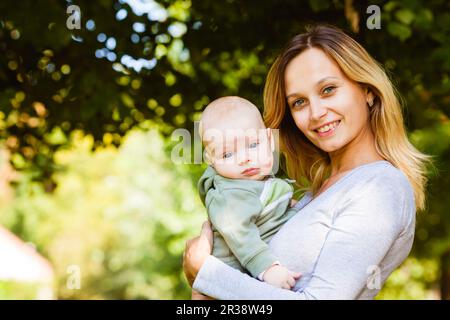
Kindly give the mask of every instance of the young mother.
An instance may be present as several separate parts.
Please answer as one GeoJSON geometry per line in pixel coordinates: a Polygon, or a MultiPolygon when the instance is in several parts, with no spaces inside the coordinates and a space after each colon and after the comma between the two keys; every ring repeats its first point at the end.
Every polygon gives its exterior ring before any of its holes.
{"type": "Polygon", "coordinates": [[[204,224],[201,236],[187,242],[184,258],[184,271],[194,290],[217,299],[373,299],[387,278],[407,257],[412,246],[414,235],[416,208],[422,209],[424,205],[425,167],[428,158],[415,149],[407,139],[400,106],[392,84],[380,65],[353,39],[338,29],[326,26],[317,26],[305,33],[294,37],[274,63],[268,75],[264,95],[264,116],[267,127],[280,129],[281,150],[285,156],[288,175],[298,181],[306,177],[311,188],[297,204],[298,213],[285,224],[273,238],[269,245],[282,264],[303,274],[292,291],[278,288],[257,280],[226,265],[211,255],[212,234],[208,223],[204,224]]]}

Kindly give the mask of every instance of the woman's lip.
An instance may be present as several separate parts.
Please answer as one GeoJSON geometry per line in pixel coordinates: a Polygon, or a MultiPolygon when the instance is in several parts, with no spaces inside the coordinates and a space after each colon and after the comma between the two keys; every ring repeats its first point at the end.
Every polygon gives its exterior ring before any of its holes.
{"type": "MultiPolygon", "coordinates": [[[[328,137],[334,134],[337,128],[340,126],[341,120],[338,120],[338,124],[333,128],[326,132],[319,132],[315,130],[314,131],[318,136],[322,138],[327,137],[328,137]]],[[[333,123],[332,121],[331,123],[333,123]]]]}
{"type": "Polygon", "coordinates": [[[249,176],[253,175],[259,172],[261,170],[257,168],[249,168],[245,170],[241,173],[248,176],[249,176]]]}
{"type": "Polygon", "coordinates": [[[332,124],[336,122],[340,122],[342,120],[333,120],[335,121],[331,121],[324,124],[313,129],[313,131],[316,131],[317,133],[317,130],[328,125],[332,124]]]}

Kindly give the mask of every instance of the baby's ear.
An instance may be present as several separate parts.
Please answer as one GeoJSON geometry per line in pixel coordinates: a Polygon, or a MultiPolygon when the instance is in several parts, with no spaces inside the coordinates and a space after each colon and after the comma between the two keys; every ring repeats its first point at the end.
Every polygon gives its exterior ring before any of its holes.
{"type": "Polygon", "coordinates": [[[203,155],[204,153],[204,157],[205,163],[213,167],[214,167],[213,162],[211,157],[205,148],[203,155]]]}
{"type": "Polygon", "coordinates": [[[270,141],[271,150],[273,153],[275,149],[274,138],[272,133],[272,129],[271,128],[267,128],[267,133],[269,141],[270,141]]]}

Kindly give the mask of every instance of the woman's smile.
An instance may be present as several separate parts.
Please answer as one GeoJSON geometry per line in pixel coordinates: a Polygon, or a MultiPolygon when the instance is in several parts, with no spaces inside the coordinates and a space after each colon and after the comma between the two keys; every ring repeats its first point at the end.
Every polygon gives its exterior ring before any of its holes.
{"type": "Polygon", "coordinates": [[[341,120],[336,120],[338,121],[329,122],[313,130],[316,132],[316,133],[318,137],[323,138],[333,136],[338,128],[340,124],[341,120]]]}

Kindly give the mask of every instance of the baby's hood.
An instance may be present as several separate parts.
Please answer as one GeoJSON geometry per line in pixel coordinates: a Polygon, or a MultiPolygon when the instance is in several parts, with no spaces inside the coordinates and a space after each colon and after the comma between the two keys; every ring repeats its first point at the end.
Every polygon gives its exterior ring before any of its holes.
{"type": "Polygon", "coordinates": [[[214,177],[217,176],[217,172],[210,166],[208,166],[208,167],[205,171],[201,177],[198,182],[198,188],[200,197],[203,203],[205,204],[205,200],[207,192],[211,189],[214,189],[214,177]]]}

